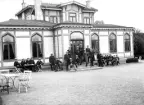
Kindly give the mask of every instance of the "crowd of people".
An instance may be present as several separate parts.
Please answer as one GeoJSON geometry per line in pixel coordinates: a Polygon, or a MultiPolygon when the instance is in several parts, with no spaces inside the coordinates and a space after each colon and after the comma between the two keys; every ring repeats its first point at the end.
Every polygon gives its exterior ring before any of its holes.
{"type": "Polygon", "coordinates": [[[109,55],[104,55],[103,57],[103,55],[99,53],[97,54],[98,66],[102,67],[105,66],[112,65],[112,66],[120,64],[119,59],[120,58],[116,55],[112,56],[111,54],[109,55]]]}
{"type": "Polygon", "coordinates": [[[84,61],[86,65],[85,66],[87,67],[89,63],[91,65],[89,66],[94,66],[95,56],[95,51],[94,50],[89,48],[89,47],[88,45],[86,49],[81,48],[83,47],[81,46],[77,46],[73,51],[71,48],[68,50],[67,51],[65,55],[64,54],[64,59],[66,67],[66,69],[67,71],[71,69],[73,66],[76,71],[78,69],[76,69],[79,65],[83,64],[84,61]]]}
{"type": "Polygon", "coordinates": [[[108,65],[116,65],[120,64],[119,59],[120,58],[116,55],[112,56],[111,54],[109,55],[103,55],[99,53],[95,52],[95,50],[90,48],[89,47],[88,45],[86,49],[81,48],[83,47],[77,46],[75,50],[74,48],[73,52],[71,48],[69,48],[64,56],[64,58],[66,69],[67,71],[71,69],[72,67],[76,70],[77,70],[76,68],[84,62],[85,62],[85,66],[87,67],[88,65],[92,67],[93,66],[96,64],[100,67],[102,67],[108,65]],[[96,61],[97,61],[97,63],[93,62],[96,61]]]}
{"type": "MultiPolygon", "coordinates": [[[[53,54],[50,55],[49,60],[50,65],[51,69],[51,70],[56,72],[62,70],[63,70],[63,66],[65,65],[66,71],[68,71],[72,69],[74,69],[76,72],[78,66],[83,64],[84,63],[87,68],[88,65],[92,67],[93,66],[96,64],[97,65],[100,67],[106,66],[109,65],[116,65],[120,64],[119,59],[120,58],[116,55],[112,56],[111,54],[107,55],[103,55],[99,53],[95,52],[95,50],[88,47],[90,46],[87,46],[86,50],[85,48],[84,50],[82,46],[76,46],[75,49],[71,48],[69,48],[64,56],[64,64],[60,59],[56,58],[53,54]]],[[[35,64],[35,62],[32,57],[31,59],[27,58],[28,59],[21,59],[23,60],[19,63],[17,59],[14,63],[14,66],[17,68],[21,68],[22,73],[25,70],[29,69],[33,71],[39,71],[41,70],[41,66],[44,64],[41,60],[40,58],[35,64]]]]}
{"type": "Polygon", "coordinates": [[[29,58],[25,59],[21,59],[23,60],[20,62],[16,59],[14,63],[14,65],[15,67],[20,69],[21,73],[22,72],[25,70],[30,70],[34,72],[41,71],[41,66],[45,63],[42,62],[40,58],[39,59],[35,64],[35,62],[32,57],[31,59],[29,58]]]}

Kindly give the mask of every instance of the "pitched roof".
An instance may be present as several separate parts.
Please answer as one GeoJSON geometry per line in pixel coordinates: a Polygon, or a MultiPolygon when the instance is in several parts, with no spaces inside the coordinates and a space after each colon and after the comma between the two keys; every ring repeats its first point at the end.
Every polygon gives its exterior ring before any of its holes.
{"type": "Polygon", "coordinates": [[[47,3],[42,3],[41,5],[44,7],[54,7],[52,8],[58,7],[59,4],[55,4],[47,3]]]}
{"type": "Polygon", "coordinates": [[[34,9],[34,5],[29,5],[27,6],[15,14],[17,16],[23,12],[28,9],[34,9]]]}
{"type": "Polygon", "coordinates": [[[52,9],[56,10],[54,9],[59,10],[63,10],[57,6],[60,4],[56,4],[46,3],[42,3],[41,6],[42,9],[52,9]]]}
{"type": "Polygon", "coordinates": [[[10,19],[10,20],[2,22],[0,22],[0,27],[7,26],[11,26],[9,27],[14,26],[15,26],[18,27],[16,26],[21,27],[19,26],[26,27],[50,27],[54,25],[54,23],[46,22],[47,21],[35,20],[22,20],[10,19]]]}
{"type": "MultiPolygon", "coordinates": [[[[46,3],[42,3],[41,6],[42,9],[50,9],[61,10],[61,6],[62,7],[66,5],[72,4],[76,4],[84,8],[84,11],[98,11],[98,10],[92,7],[89,8],[85,7],[87,6],[76,1],[71,1],[69,2],[58,4],[54,4],[46,3]]],[[[17,13],[16,12],[16,16],[17,16],[26,10],[30,8],[34,9],[34,5],[29,5],[27,6],[21,10],[17,13]]]]}
{"type": "Polygon", "coordinates": [[[86,7],[86,6],[78,2],[73,0],[73,1],[68,2],[60,4],[59,7],[60,7],[71,4],[76,4],[82,7],[86,7]]]}
{"type": "Polygon", "coordinates": [[[78,2],[73,0],[73,1],[68,2],[60,4],[60,5],[57,6],[60,7],[71,4],[76,4],[84,8],[84,10],[88,10],[91,11],[89,10],[96,11],[98,10],[92,7],[88,8],[87,7],[87,6],[78,2]]]}
{"type": "Polygon", "coordinates": [[[132,28],[134,27],[129,27],[117,25],[109,24],[93,24],[93,28],[132,28]]]}
{"type": "Polygon", "coordinates": [[[50,28],[59,26],[63,25],[61,26],[65,25],[63,26],[83,26],[93,28],[102,28],[100,29],[105,28],[132,28],[133,30],[133,27],[129,27],[117,25],[109,24],[89,24],[79,23],[65,22],[56,24],[45,21],[39,20],[20,20],[20,19],[18,20],[14,19],[10,19],[10,20],[2,22],[0,22],[0,27],[45,27],[49,28],[48,27],[50,28]]]}
{"type": "Polygon", "coordinates": [[[99,10],[92,7],[88,8],[86,7],[82,10],[85,11],[97,11],[99,10]]]}

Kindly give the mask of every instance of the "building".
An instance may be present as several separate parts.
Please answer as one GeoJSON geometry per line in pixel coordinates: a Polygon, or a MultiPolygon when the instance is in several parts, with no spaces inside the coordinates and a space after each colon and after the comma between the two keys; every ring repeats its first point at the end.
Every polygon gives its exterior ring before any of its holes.
{"type": "Polygon", "coordinates": [[[98,51],[103,54],[117,54],[120,58],[134,57],[133,42],[133,27],[128,27],[116,25],[108,24],[94,24],[94,15],[98,10],[90,6],[90,0],[86,1],[86,5],[80,3],[75,1],[67,2],[68,3],[56,4],[42,3],[41,0],[35,0],[35,4],[26,6],[24,1],[22,4],[22,9],[15,15],[19,18],[16,20],[12,19],[0,23],[0,67],[14,66],[12,65],[16,57],[19,60],[33,57],[36,61],[38,58],[42,58],[45,63],[49,63],[49,57],[51,53],[54,53],[57,58],[63,59],[64,54],[68,50],[70,46],[76,46],[81,44],[85,49],[87,45],[93,48],[98,52],[98,51]]]}

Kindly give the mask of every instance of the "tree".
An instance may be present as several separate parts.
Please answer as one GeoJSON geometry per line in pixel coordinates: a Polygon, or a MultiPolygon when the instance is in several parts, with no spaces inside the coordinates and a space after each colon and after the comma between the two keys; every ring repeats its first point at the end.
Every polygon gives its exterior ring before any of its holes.
{"type": "Polygon", "coordinates": [[[135,29],[135,32],[133,33],[137,34],[142,33],[140,29],[135,29]]]}
{"type": "Polygon", "coordinates": [[[133,34],[134,38],[133,36],[134,40],[134,52],[135,56],[140,56],[144,55],[144,33],[143,33],[138,29],[137,28],[133,34]]]}

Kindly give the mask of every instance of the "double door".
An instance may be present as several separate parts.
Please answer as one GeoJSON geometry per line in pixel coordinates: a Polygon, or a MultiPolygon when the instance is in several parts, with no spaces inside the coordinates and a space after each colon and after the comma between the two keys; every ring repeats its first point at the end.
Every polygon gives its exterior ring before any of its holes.
{"type": "Polygon", "coordinates": [[[72,55],[75,55],[75,52],[80,48],[84,49],[84,41],[82,40],[71,40],[71,45],[72,55]]]}

